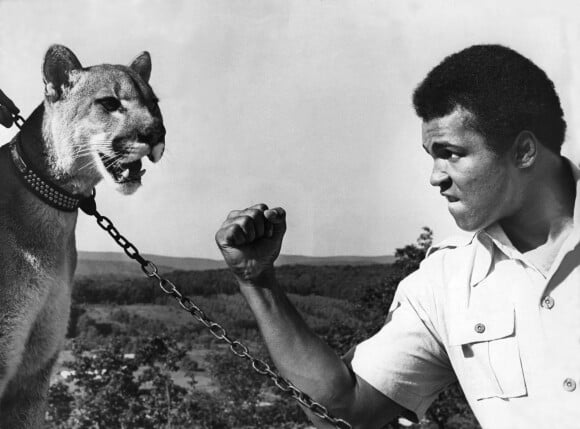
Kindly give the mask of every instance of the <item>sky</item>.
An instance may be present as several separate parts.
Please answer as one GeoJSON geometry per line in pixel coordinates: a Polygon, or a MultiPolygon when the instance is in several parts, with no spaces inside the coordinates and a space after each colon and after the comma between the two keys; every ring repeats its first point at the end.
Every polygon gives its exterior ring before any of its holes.
{"type": "MultiPolygon", "coordinates": [[[[436,240],[460,233],[447,211],[445,200],[428,183],[432,163],[421,147],[421,123],[412,110],[411,93],[428,71],[448,55],[476,43],[500,43],[518,50],[548,72],[560,95],[569,127],[564,153],[580,162],[580,149],[577,143],[580,109],[580,7],[572,1],[482,1],[404,0],[377,1],[350,0],[0,0],[0,86],[18,105],[26,117],[42,100],[41,62],[47,47],[56,42],[70,47],[85,66],[101,63],[127,64],[143,50],[150,51],[153,65],[151,84],[159,98],[167,130],[166,153],[158,165],[146,162],[142,188],[133,196],[122,196],[104,182],[97,187],[97,206],[142,253],[220,259],[213,236],[229,211],[262,202],[288,210],[288,228],[282,253],[318,256],[392,254],[395,248],[415,241],[424,225],[433,228],[436,240]]],[[[117,251],[115,243],[88,217],[80,213],[77,230],[77,246],[80,250],[117,251]]],[[[0,128],[0,143],[8,142],[17,130],[0,128]]]]}

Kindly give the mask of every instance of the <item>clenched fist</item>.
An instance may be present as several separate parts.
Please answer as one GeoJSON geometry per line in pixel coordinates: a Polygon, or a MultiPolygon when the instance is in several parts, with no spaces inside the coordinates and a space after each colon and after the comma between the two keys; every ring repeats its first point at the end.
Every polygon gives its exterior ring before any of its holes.
{"type": "Polygon", "coordinates": [[[285,211],[281,208],[270,209],[264,204],[258,204],[243,210],[235,210],[229,213],[225,221],[217,232],[215,238],[225,260],[228,265],[239,280],[249,282],[256,279],[265,271],[272,268],[274,263],[280,252],[283,237],[286,230],[285,211]]]}

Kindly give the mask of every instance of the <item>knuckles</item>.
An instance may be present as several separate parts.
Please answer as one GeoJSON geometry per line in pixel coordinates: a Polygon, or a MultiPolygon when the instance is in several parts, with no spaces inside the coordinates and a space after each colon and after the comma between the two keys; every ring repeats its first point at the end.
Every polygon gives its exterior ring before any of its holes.
{"type": "Polygon", "coordinates": [[[220,248],[227,247],[228,245],[237,244],[241,237],[243,237],[244,233],[240,225],[236,224],[228,224],[223,226],[216,232],[215,236],[215,240],[217,244],[220,248]]]}
{"type": "MultiPolygon", "coordinates": [[[[286,229],[285,221],[276,226],[264,216],[266,211],[270,210],[266,204],[261,203],[241,210],[233,210],[229,212],[226,219],[219,230],[215,233],[215,240],[220,248],[231,246],[237,246],[246,243],[250,243],[262,237],[270,238],[273,236],[275,228],[280,232],[284,233],[286,229]]],[[[276,213],[278,217],[284,218],[286,213],[282,208],[271,209],[276,213]]]]}
{"type": "Polygon", "coordinates": [[[232,219],[238,216],[239,215],[241,211],[239,210],[233,210],[229,212],[226,218],[227,220],[232,219]]]}
{"type": "Polygon", "coordinates": [[[249,208],[252,209],[256,209],[263,212],[269,209],[267,205],[263,203],[260,203],[255,205],[249,208]]]}
{"type": "Polygon", "coordinates": [[[249,208],[244,211],[244,215],[250,217],[254,219],[259,219],[264,214],[264,210],[260,210],[255,208],[249,208]]]}
{"type": "Polygon", "coordinates": [[[264,214],[265,211],[269,209],[267,207],[264,203],[241,210],[233,210],[229,212],[226,218],[226,222],[239,222],[241,221],[246,222],[250,220],[255,220],[260,221],[265,219],[264,214]]]}

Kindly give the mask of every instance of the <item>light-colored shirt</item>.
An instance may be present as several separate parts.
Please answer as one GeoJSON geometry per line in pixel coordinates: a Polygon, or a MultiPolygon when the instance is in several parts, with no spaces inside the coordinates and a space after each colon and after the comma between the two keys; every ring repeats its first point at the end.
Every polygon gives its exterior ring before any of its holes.
{"type": "MultiPolygon", "coordinates": [[[[561,248],[549,272],[537,268],[514,247],[499,225],[494,225],[468,239],[447,241],[431,250],[419,269],[400,283],[385,325],[376,335],[357,346],[352,362],[353,371],[379,391],[419,417],[423,415],[431,403],[446,386],[458,380],[475,415],[483,428],[580,428],[580,198],[576,198],[574,214],[574,228],[561,248]]],[[[574,167],[578,196],[580,191],[579,171],[574,167]]]]}

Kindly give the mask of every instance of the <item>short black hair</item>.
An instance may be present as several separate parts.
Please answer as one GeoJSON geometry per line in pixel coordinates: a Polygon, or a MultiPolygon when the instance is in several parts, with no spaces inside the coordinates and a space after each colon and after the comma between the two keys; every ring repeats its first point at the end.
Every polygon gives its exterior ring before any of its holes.
{"type": "Polygon", "coordinates": [[[509,149],[519,133],[524,130],[532,132],[546,148],[559,154],[565,137],[566,125],[559,98],[553,84],[544,71],[527,58],[509,48],[499,45],[475,45],[447,57],[429,73],[414,91],[413,102],[416,113],[424,122],[445,116],[460,106],[474,115],[473,127],[487,138],[492,149],[500,153],[509,149]]]}

